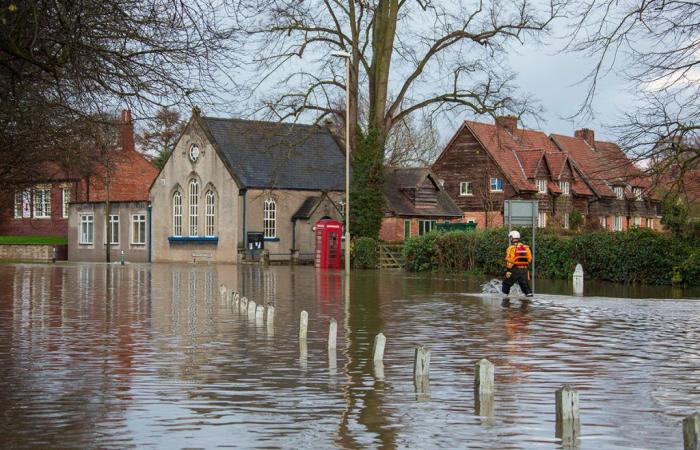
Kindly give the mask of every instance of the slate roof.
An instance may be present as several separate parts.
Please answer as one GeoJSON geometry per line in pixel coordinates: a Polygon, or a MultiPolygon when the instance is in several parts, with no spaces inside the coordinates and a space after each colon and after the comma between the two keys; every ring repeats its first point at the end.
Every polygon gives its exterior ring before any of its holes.
{"type": "Polygon", "coordinates": [[[314,125],[310,125],[207,117],[201,117],[200,122],[209,134],[220,155],[241,188],[317,190],[343,191],[345,182],[345,155],[327,128],[314,125]]]}
{"type": "Polygon", "coordinates": [[[437,178],[429,168],[406,168],[386,167],[385,172],[385,178],[384,193],[387,212],[396,216],[421,216],[444,217],[463,217],[463,212],[437,183],[437,178]],[[430,178],[437,191],[437,203],[435,207],[423,207],[417,208],[415,204],[407,194],[407,189],[418,189],[426,179],[430,178]]]}
{"type": "Polygon", "coordinates": [[[316,207],[321,200],[322,196],[308,196],[304,201],[297,211],[292,215],[292,220],[303,219],[309,219],[313,212],[316,207]]]}

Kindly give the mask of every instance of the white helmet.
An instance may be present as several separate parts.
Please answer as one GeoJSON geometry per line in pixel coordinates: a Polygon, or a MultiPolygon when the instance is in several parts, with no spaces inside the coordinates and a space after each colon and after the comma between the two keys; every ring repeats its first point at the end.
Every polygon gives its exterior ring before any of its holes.
{"type": "Polygon", "coordinates": [[[509,233],[509,238],[512,239],[520,239],[520,234],[519,232],[514,230],[509,233]]]}

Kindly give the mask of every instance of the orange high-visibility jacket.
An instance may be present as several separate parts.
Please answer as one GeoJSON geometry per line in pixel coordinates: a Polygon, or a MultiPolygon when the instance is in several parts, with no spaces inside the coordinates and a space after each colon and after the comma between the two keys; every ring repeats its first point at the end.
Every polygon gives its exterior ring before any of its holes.
{"type": "Polygon", "coordinates": [[[506,252],[506,265],[508,269],[512,268],[513,266],[521,268],[526,268],[532,260],[532,256],[530,248],[525,244],[520,242],[509,246],[506,252]]]}

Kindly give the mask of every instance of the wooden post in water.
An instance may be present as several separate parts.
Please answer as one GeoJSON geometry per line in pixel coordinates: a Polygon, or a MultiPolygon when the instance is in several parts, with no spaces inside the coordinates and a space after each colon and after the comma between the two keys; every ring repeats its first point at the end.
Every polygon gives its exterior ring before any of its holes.
{"type": "Polygon", "coordinates": [[[220,295],[220,299],[222,302],[227,300],[227,288],[225,284],[221,284],[219,290],[220,295]]]}
{"type": "Polygon", "coordinates": [[[375,336],[373,347],[373,361],[375,365],[379,362],[383,362],[383,358],[384,354],[386,339],[382,332],[375,336]]]}
{"type": "Polygon", "coordinates": [[[256,324],[258,324],[262,325],[263,322],[265,309],[263,305],[257,305],[255,311],[255,318],[256,324]]]}
{"type": "Polygon", "coordinates": [[[414,383],[416,391],[416,397],[418,401],[426,401],[430,399],[429,375],[430,355],[430,349],[424,346],[420,346],[415,349],[414,362],[414,383]]]}
{"type": "Polygon", "coordinates": [[[306,342],[307,337],[308,325],[308,313],[304,310],[302,310],[300,314],[299,335],[299,340],[302,341],[306,342]]]}
{"type": "Polygon", "coordinates": [[[238,293],[236,292],[232,292],[231,295],[231,301],[232,305],[238,305],[238,304],[240,297],[238,293]]]}
{"type": "Polygon", "coordinates": [[[266,321],[268,325],[270,325],[274,322],[274,318],[275,308],[273,305],[268,303],[267,308],[266,321]]]}
{"type": "Polygon", "coordinates": [[[475,365],[475,382],[474,386],[475,396],[478,395],[492,394],[495,390],[495,369],[493,364],[486,359],[480,359],[475,365]]]}
{"type": "Polygon", "coordinates": [[[248,319],[253,320],[255,319],[255,314],[256,308],[257,306],[255,301],[250,300],[248,303],[247,310],[248,319]]]}
{"type": "Polygon", "coordinates": [[[580,434],[579,396],[577,391],[569,386],[566,385],[556,391],[555,395],[556,411],[556,427],[555,436],[561,439],[564,446],[574,446],[580,434]]]}
{"type": "Polygon", "coordinates": [[[697,412],[683,419],[683,428],[684,450],[700,450],[700,413],[697,412]]]}
{"type": "Polygon", "coordinates": [[[573,281],[573,291],[575,295],[582,295],[584,288],[584,276],[583,269],[581,264],[577,264],[574,272],[572,277],[573,281]]]}
{"type": "Polygon", "coordinates": [[[331,352],[336,350],[337,330],[337,323],[335,319],[331,319],[329,324],[328,347],[328,351],[331,352]]]}
{"type": "Polygon", "coordinates": [[[247,312],[248,301],[247,297],[242,297],[239,304],[239,308],[241,313],[243,313],[247,312]]]}

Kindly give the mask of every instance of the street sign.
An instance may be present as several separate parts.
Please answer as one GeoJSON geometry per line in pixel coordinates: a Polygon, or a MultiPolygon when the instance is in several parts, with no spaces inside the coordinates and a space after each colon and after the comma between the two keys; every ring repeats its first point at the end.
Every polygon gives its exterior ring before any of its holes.
{"type": "Polygon", "coordinates": [[[538,201],[522,200],[506,200],[504,203],[504,218],[506,225],[509,229],[515,226],[531,226],[536,225],[536,221],[538,216],[538,201]]]}

